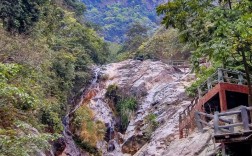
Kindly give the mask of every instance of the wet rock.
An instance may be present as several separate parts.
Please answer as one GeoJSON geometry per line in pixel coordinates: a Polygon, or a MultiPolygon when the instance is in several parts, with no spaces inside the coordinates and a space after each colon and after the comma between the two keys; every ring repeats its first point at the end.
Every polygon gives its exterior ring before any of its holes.
{"type": "Polygon", "coordinates": [[[156,101],[152,103],[151,106],[154,106],[160,103],[159,101],[156,101]]]}
{"type": "Polygon", "coordinates": [[[95,120],[99,120],[105,123],[110,123],[115,122],[115,132],[113,137],[109,136],[110,126],[109,124],[107,126],[106,141],[102,141],[97,144],[97,147],[102,151],[102,155],[106,156],[110,155],[121,156],[125,154],[133,155],[133,154],[137,155],[154,156],[161,155],[166,150],[166,146],[178,138],[178,115],[190,102],[186,102],[185,87],[190,84],[190,78],[187,78],[187,75],[180,70],[159,61],[146,60],[142,61],[136,60],[126,60],[121,62],[109,64],[101,67],[101,71],[102,75],[106,75],[106,79],[99,82],[99,86],[93,88],[96,92],[88,105],[93,111],[95,120]],[[122,92],[130,96],[136,96],[138,101],[138,108],[130,117],[130,122],[124,135],[119,133],[120,125],[118,124],[120,121],[120,117],[116,117],[115,109],[113,105],[107,101],[105,95],[107,86],[115,84],[120,88],[122,92]],[[150,114],[155,114],[155,122],[159,123],[159,127],[148,134],[149,137],[145,136],[148,126],[146,123],[146,116],[150,114]],[[170,139],[166,145],[167,137],[174,136],[170,139]],[[113,140],[113,144],[110,143],[111,139],[113,140]]]}
{"type": "Polygon", "coordinates": [[[125,153],[132,154],[132,155],[136,153],[148,140],[144,135],[136,135],[134,136],[133,136],[126,141],[122,146],[122,152],[125,153]]]}
{"type": "Polygon", "coordinates": [[[64,140],[64,138],[60,138],[56,140],[53,145],[54,150],[53,151],[55,152],[53,152],[55,156],[58,156],[62,154],[66,146],[66,144],[64,140]]]}
{"type": "Polygon", "coordinates": [[[113,141],[110,141],[108,144],[108,152],[111,152],[115,150],[115,146],[113,141]]]}
{"type": "Polygon", "coordinates": [[[118,140],[121,145],[124,141],[123,136],[124,135],[119,132],[117,134],[117,136],[118,140]]]}

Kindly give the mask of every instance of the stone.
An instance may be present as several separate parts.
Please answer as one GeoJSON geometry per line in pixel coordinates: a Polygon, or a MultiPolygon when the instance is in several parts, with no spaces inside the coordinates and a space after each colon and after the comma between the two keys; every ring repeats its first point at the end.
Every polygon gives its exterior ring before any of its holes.
{"type": "Polygon", "coordinates": [[[97,144],[97,147],[102,151],[102,155],[106,156],[110,155],[121,156],[128,154],[129,155],[143,155],[147,156],[155,155],[153,156],[162,155],[167,150],[167,146],[170,146],[178,137],[178,114],[182,111],[184,106],[186,106],[185,102],[188,98],[185,94],[185,86],[188,86],[193,79],[187,74],[178,69],[161,62],[162,61],[145,60],[141,61],[137,60],[126,60],[121,62],[108,64],[100,67],[102,75],[106,75],[106,79],[93,86],[89,90],[95,90],[95,95],[94,93],[89,106],[94,113],[94,119],[99,120],[105,123],[115,123],[115,133],[112,145],[111,140],[106,140],[109,142],[102,141],[97,144]],[[121,91],[129,96],[137,96],[138,106],[136,112],[132,113],[129,124],[125,133],[123,134],[118,131],[120,125],[118,125],[120,118],[115,115],[113,107],[105,97],[106,89],[111,84],[116,84],[120,89],[121,91]],[[145,120],[145,116],[155,113],[156,120],[159,124],[158,128],[152,131],[149,137],[145,136],[148,127],[145,120]]]}

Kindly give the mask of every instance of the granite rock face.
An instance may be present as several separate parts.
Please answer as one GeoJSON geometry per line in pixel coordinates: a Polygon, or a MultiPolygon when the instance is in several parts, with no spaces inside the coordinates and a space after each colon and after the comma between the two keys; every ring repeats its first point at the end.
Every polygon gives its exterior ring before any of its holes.
{"type": "Polygon", "coordinates": [[[135,60],[125,60],[125,61],[110,64],[100,67],[100,79],[95,87],[89,88],[97,93],[95,95],[90,101],[89,106],[93,111],[95,115],[95,120],[99,120],[105,123],[108,130],[112,129],[113,130],[107,138],[107,141],[102,141],[97,144],[97,147],[101,150],[103,155],[113,156],[130,155],[143,156],[174,155],[191,155],[200,154],[204,149],[210,138],[209,133],[205,134],[195,133],[190,137],[180,140],[178,134],[178,114],[187,106],[191,103],[191,99],[186,96],[185,91],[185,87],[190,85],[191,82],[195,79],[194,75],[189,73],[188,71],[180,70],[159,61],[155,61],[147,60],[143,61],[135,60]],[[138,98],[138,110],[131,115],[129,124],[125,133],[123,134],[114,130],[114,127],[116,123],[116,117],[108,101],[105,96],[107,86],[116,84],[125,94],[132,95],[138,98]],[[156,129],[150,129],[151,123],[146,119],[150,115],[155,116],[156,129]],[[202,143],[196,142],[201,138],[205,138],[202,143]]]}

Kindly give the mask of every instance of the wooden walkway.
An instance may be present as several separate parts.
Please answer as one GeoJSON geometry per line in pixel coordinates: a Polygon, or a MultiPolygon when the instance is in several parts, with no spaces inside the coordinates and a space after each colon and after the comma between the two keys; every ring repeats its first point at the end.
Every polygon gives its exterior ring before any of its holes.
{"type": "Polygon", "coordinates": [[[220,143],[226,143],[239,142],[252,140],[252,130],[249,128],[252,128],[252,125],[249,118],[252,107],[241,106],[238,110],[234,110],[220,113],[215,111],[214,115],[196,111],[195,114],[196,124],[198,128],[198,130],[202,132],[204,131],[204,127],[207,126],[214,129],[214,134],[215,142],[220,143]],[[213,123],[209,122],[207,121],[213,121],[213,123]]]}
{"type": "Polygon", "coordinates": [[[182,60],[169,60],[164,62],[167,63],[169,65],[174,66],[178,68],[190,68],[191,66],[189,62],[190,61],[182,60]]]}

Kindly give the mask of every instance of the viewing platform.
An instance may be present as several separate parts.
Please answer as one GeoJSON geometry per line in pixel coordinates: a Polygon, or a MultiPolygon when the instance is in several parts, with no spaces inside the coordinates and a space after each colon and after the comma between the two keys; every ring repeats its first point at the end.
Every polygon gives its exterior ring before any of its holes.
{"type": "Polygon", "coordinates": [[[245,74],[239,71],[228,70],[219,68],[216,72],[209,77],[205,82],[200,85],[198,89],[198,93],[199,97],[194,100],[184,111],[179,114],[179,126],[180,138],[187,137],[188,134],[193,131],[196,126],[195,123],[195,112],[201,112],[209,114],[213,114],[216,112],[226,112],[226,111],[237,107],[241,105],[248,106],[248,92],[247,79],[245,74]]]}

